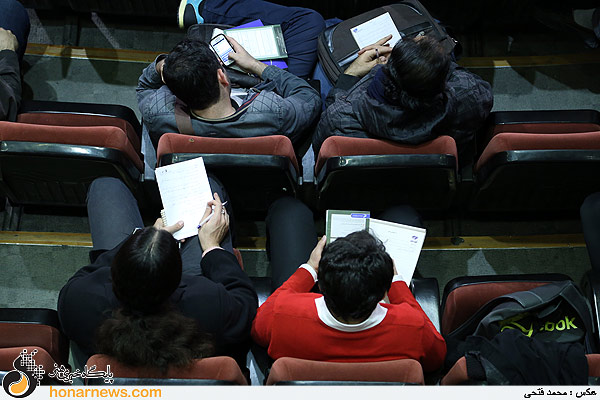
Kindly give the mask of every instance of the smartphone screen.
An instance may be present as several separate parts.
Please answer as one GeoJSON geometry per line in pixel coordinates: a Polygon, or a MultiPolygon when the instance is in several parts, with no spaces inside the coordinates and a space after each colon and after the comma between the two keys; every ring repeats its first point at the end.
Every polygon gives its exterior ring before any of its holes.
{"type": "Polygon", "coordinates": [[[220,34],[211,39],[210,45],[220,59],[222,60],[225,65],[230,65],[234,60],[229,60],[228,56],[230,52],[234,51],[230,44],[226,38],[223,34],[220,34]]]}

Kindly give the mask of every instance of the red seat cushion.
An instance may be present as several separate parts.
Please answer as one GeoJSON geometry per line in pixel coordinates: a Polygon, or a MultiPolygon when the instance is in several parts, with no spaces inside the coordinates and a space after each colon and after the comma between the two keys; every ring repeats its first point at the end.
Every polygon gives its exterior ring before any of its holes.
{"type": "Polygon", "coordinates": [[[586,355],[588,363],[589,371],[588,375],[591,377],[600,377],[600,354],[588,354],[586,355]]]}
{"type": "MultiPolygon", "coordinates": [[[[467,383],[469,379],[467,367],[466,358],[463,356],[456,362],[440,382],[441,385],[455,385],[467,383]]],[[[589,370],[588,375],[591,377],[600,377],[600,354],[587,354],[586,356],[588,363],[589,370]]]]}
{"type": "Polygon", "coordinates": [[[46,325],[27,323],[22,323],[2,322],[0,325],[0,348],[14,348],[18,347],[23,348],[27,346],[35,346],[45,349],[53,359],[65,365],[68,365],[68,342],[66,338],[57,328],[46,325]]]}
{"type": "Polygon", "coordinates": [[[456,385],[465,383],[469,380],[466,359],[464,356],[457,361],[443,378],[440,382],[441,385],[456,385]]]}
{"type": "Polygon", "coordinates": [[[442,318],[442,335],[447,335],[463,323],[482,306],[494,298],[507,294],[531,289],[549,283],[547,282],[516,281],[514,282],[488,282],[463,285],[451,291],[446,298],[442,318]]]}
{"type": "Polygon", "coordinates": [[[174,133],[166,133],[161,136],[159,142],[157,152],[157,161],[165,154],[179,153],[233,154],[274,155],[283,156],[289,158],[298,173],[299,169],[298,164],[291,141],[285,136],[279,135],[245,138],[209,138],[197,136],[174,133]]]}
{"type": "Polygon", "coordinates": [[[417,145],[408,145],[380,139],[362,138],[357,138],[338,136],[333,136],[326,139],[321,148],[315,166],[315,174],[318,174],[328,158],[339,156],[362,155],[418,154],[451,154],[458,160],[456,144],[453,138],[449,136],[441,136],[431,141],[417,145]]]}
{"type": "Polygon", "coordinates": [[[183,367],[170,367],[165,375],[156,369],[144,367],[130,367],[119,362],[113,357],[102,354],[96,354],[89,358],[85,364],[89,367],[95,365],[97,370],[105,370],[108,364],[115,377],[131,378],[196,379],[200,379],[221,380],[233,382],[239,385],[246,385],[248,384],[238,365],[234,359],[226,356],[220,356],[194,360],[191,365],[183,367]]]}
{"type": "Polygon", "coordinates": [[[139,153],[141,149],[140,139],[132,125],[124,119],[113,117],[96,115],[80,114],[58,113],[45,113],[27,113],[19,114],[17,118],[17,122],[23,123],[43,125],[64,126],[114,126],[119,128],[125,132],[135,150],[139,153]]]}
{"type": "Polygon", "coordinates": [[[486,162],[496,154],[506,151],[517,150],[558,150],[565,149],[594,150],[600,150],[600,131],[592,131],[594,132],[574,133],[557,133],[551,134],[543,133],[539,134],[531,133],[516,133],[508,132],[500,133],[492,138],[485,148],[478,160],[475,166],[475,171],[479,170],[486,162]]]}
{"type": "Polygon", "coordinates": [[[112,126],[78,127],[40,125],[0,121],[0,141],[16,141],[69,144],[76,145],[93,146],[117,149],[126,154],[128,158],[132,161],[139,171],[143,173],[144,167],[143,162],[134,148],[124,131],[120,128],[112,126]]]}
{"type": "Polygon", "coordinates": [[[58,366],[63,366],[70,368],[68,364],[68,360],[61,360],[53,358],[43,347],[35,346],[19,346],[21,347],[0,348],[0,370],[5,371],[9,371],[14,369],[13,364],[23,350],[27,350],[27,354],[31,354],[33,350],[37,350],[37,351],[33,358],[37,366],[42,366],[46,374],[52,372],[55,368],[54,363],[58,366]]]}
{"type": "Polygon", "coordinates": [[[424,378],[422,368],[418,361],[409,359],[376,362],[356,363],[329,362],[306,360],[288,357],[283,357],[276,360],[272,366],[266,384],[270,385],[284,381],[352,381],[375,382],[398,382],[424,384],[424,378]]]}

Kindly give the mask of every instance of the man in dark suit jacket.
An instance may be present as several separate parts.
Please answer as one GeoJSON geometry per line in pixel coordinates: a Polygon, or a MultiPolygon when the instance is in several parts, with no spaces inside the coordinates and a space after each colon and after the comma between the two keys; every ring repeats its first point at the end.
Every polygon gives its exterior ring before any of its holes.
{"type": "MultiPolygon", "coordinates": [[[[107,318],[111,318],[116,310],[124,307],[143,314],[149,312],[142,307],[131,307],[127,302],[133,292],[139,291],[147,300],[158,296],[169,283],[166,279],[157,279],[154,271],[136,274],[125,271],[128,264],[121,260],[140,255],[122,254],[121,249],[132,249],[129,242],[132,236],[139,235],[136,230],[165,230],[172,233],[184,227],[182,221],[170,226],[164,226],[161,219],[157,219],[153,227],[144,228],[136,200],[130,191],[120,180],[113,178],[99,178],[91,184],[88,194],[87,205],[93,249],[90,255],[92,264],[82,268],[66,283],[59,295],[58,310],[62,329],[78,348],[76,352],[79,363],[96,352],[98,328],[107,318]]],[[[213,207],[214,215],[198,231],[198,238],[189,238],[180,244],[181,261],[173,264],[179,264],[182,272],[178,286],[176,281],[170,294],[165,294],[171,305],[182,314],[196,321],[201,330],[213,336],[218,354],[233,356],[243,367],[248,348],[250,328],[257,309],[257,296],[250,279],[242,270],[233,252],[229,227],[229,215],[222,202],[227,196],[216,180],[210,179],[211,189],[215,192],[214,199],[206,205],[207,215],[213,207]]],[[[164,250],[158,243],[140,256],[151,258],[164,250]]],[[[139,258],[129,264],[140,264],[139,258]]]]}

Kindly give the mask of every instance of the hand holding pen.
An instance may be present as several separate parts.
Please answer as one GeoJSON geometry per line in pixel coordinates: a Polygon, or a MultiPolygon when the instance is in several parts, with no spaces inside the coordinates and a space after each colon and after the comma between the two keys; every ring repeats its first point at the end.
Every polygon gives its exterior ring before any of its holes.
{"type": "Polygon", "coordinates": [[[222,203],[218,194],[214,192],[214,200],[209,201],[204,214],[198,226],[198,236],[202,249],[207,249],[213,247],[218,247],[228,231],[229,223],[229,216],[224,206],[227,202],[222,203]]]}
{"type": "MultiPolygon", "coordinates": [[[[198,224],[197,229],[200,229],[203,225],[209,221],[214,214],[215,210],[215,205],[212,205],[211,208],[212,209],[211,213],[198,224]]],[[[226,201],[222,203],[223,208],[221,210],[221,214],[225,214],[226,210],[224,207],[228,202],[229,201],[226,201]]],[[[215,193],[216,196],[218,197],[219,196],[215,193]]]]}

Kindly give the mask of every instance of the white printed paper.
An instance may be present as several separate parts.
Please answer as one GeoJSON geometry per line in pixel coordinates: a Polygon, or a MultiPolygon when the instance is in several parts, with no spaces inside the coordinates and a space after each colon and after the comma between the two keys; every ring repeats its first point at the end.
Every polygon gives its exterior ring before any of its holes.
{"type": "Polygon", "coordinates": [[[394,35],[388,43],[392,47],[395,45],[397,41],[401,40],[401,36],[390,15],[387,11],[386,13],[370,20],[350,29],[351,33],[359,47],[361,49],[376,42],[390,34],[394,35]]]}
{"type": "Polygon", "coordinates": [[[180,220],[184,220],[184,227],[172,235],[179,240],[197,235],[197,227],[206,209],[207,202],[213,199],[211,190],[202,157],[192,159],[155,169],[156,177],[168,225],[172,225],[180,220]]]}
{"type": "Polygon", "coordinates": [[[387,252],[393,260],[398,274],[402,276],[407,285],[410,285],[426,235],[426,230],[421,228],[370,218],[369,227],[372,234],[383,242],[387,252]]]}
{"type": "Polygon", "coordinates": [[[242,29],[230,29],[226,31],[227,36],[232,37],[252,56],[257,59],[265,59],[278,58],[282,55],[280,55],[275,36],[272,26],[266,26],[266,27],[242,29]]]}

